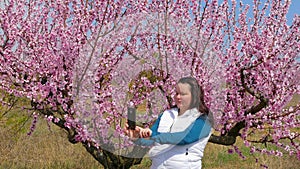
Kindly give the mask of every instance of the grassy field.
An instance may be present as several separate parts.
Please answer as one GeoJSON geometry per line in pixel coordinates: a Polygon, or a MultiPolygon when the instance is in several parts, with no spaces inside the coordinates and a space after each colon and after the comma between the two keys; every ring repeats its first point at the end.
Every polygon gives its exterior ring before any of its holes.
{"type": "MultiPolygon", "coordinates": [[[[94,169],[102,168],[102,166],[90,156],[80,144],[73,145],[66,140],[64,131],[54,126],[52,127],[50,132],[45,121],[40,120],[34,133],[30,137],[26,134],[29,129],[29,126],[24,126],[25,128],[17,133],[11,128],[6,128],[0,125],[0,137],[1,141],[0,150],[0,169],[23,169],[27,168],[34,169],[94,169]]],[[[297,169],[300,165],[300,161],[295,158],[286,155],[282,158],[271,156],[257,155],[258,163],[255,162],[255,158],[251,157],[251,156],[244,160],[240,158],[237,154],[228,154],[228,147],[208,143],[203,161],[203,168],[212,169],[246,169],[261,168],[260,164],[266,165],[272,169],[297,169]]],[[[131,168],[136,169],[143,169],[148,168],[151,164],[150,160],[144,157],[142,164],[131,168]]],[[[247,149],[246,147],[241,150],[247,155],[247,149]]],[[[241,144],[239,140],[238,144],[241,144]]]]}
{"type": "Polygon", "coordinates": [[[29,130],[29,126],[26,127],[28,131],[24,130],[20,131],[20,133],[16,133],[9,129],[1,127],[0,136],[1,141],[0,150],[0,169],[45,169],[68,169],[101,168],[101,165],[96,162],[86,151],[80,144],[73,145],[67,141],[65,133],[61,130],[56,127],[52,127],[50,132],[45,121],[41,120],[37,123],[37,128],[31,136],[28,136],[27,133],[29,130]]]}
{"type": "MultiPolygon", "coordinates": [[[[36,129],[32,135],[28,137],[27,133],[30,128],[30,121],[24,125],[22,123],[27,116],[19,112],[16,115],[12,114],[10,118],[1,116],[0,121],[0,169],[99,169],[103,168],[97,161],[92,158],[80,144],[72,144],[67,141],[65,132],[52,124],[51,126],[51,130],[48,129],[46,122],[42,119],[38,121],[36,129]]],[[[242,147],[241,151],[248,157],[246,159],[242,159],[236,154],[228,154],[228,149],[229,147],[208,143],[204,154],[203,163],[203,169],[251,169],[262,168],[261,164],[268,166],[271,169],[297,169],[300,165],[300,160],[297,159],[286,154],[281,158],[279,157],[256,154],[255,157],[249,154],[249,149],[246,147],[242,147]],[[257,157],[258,162],[255,161],[257,157]]],[[[144,158],[141,165],[133,166],[132,169],[148,169],[152,162],[147,158],[144,158]]],[[[241,140],[237,140],[237,146],[242,144],[241,140]]],[[[299,96],[297,99],[291,102],[299,103],[299,96]]]]}

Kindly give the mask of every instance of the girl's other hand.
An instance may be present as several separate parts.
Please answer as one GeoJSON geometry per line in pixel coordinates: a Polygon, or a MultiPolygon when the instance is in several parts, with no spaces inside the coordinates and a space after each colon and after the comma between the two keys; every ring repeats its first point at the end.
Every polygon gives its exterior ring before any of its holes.
{"type": "Polygon", "coordinates": [[[147,138],[151,136],[152,132],[153,131],[149,128],[141,128],[139,134],[141,138],[147,138]]]}

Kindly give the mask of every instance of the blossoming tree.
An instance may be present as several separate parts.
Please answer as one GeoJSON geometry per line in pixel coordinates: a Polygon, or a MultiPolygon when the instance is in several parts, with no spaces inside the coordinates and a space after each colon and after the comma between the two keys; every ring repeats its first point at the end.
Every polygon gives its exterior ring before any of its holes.
{"type": "MultiPolygon", "coordinates": [[[[81,143],[92,156],[106,168],[127,168],[140,162],[147,150],[133,145],[122,130],[126,118],[129,101],[135,105],[146,105],[144,111],[139,112],[137,122],[146,123],[155,119],[160,112],[173,104],[172,97],[176,80],[183,76],[191,75],[197,78],[205,90],[207,103],[214,115],[216,123],[215,128],[216,132],[210,138],[211,143],[233,146],[236,152],[243,156],[235,144],[237,137],[241,138],[246,146],[250,147],[251,153],[265,153],[271,155],[282,155],[282,151],[286,151],[300,159],[299,131],[300,123],[300,103],[289,105],[292,98],[300,93],[299,79],[300,17],[295,16],[291,25],[287,24],[286,16],[291,1],[254,0],[251,6],[236,1],[198,0],[149,0],[85,0],[62,0],[55,1],[47,0],[15,1],[7,0],[0,3],[0,83],[0,87],[3,92],[31,100],[29,111],[35,119],[30,130],[32,133],[38,116],[45,117],[48,121],[66,130],[70,143],[81,143]],[[259,143],[276,145],[278,149],[274,150],[261,147],[259,143]]],[[[3,105],[5,100],[1,96],[3,105]]]]}

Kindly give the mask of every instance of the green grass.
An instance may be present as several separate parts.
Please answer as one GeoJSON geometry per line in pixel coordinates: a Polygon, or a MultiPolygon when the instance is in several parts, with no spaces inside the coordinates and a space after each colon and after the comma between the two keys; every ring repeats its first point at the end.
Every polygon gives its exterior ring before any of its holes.
{"type": "MultiPolygon", "coordinates": [[[[74,144],[69,143],[64,132],[60,129],[54,126],[52,127],[52,131],[48,130],[45,120],[40,120],[35,131],[31,136],[27,136],[27,132],[22,132],[16,135],[14,131],[7,127],[0,126],[0,137],[1,141],[0,150],[0,169],[7,169],[5,168],[14,169],[38,169],[42,168],[47,169],[66,169],[101,168],[100,164],[92,158],[80,144],[72,145],[74,144]]],[[[29,128],[26,129],[29,131],[29,128]]]]}
{"type": "MultiPolygon", "coordinates": [[[[0,126],[0,137],[1,141],[0,150],[0,169],[5,168],[16,169],[29,168],[33,169],[37,168],[52,169],[62,169],[60,168],[69,169],[91,169],[102,168],[102,166],[88,154],[84,148],[79,144],[73,145],[67,141],[64,131],[52,125],[50,132],[48,129],[45,121],[40,120],[35,131],[32,136],[27,136],[26,132],[22,132],[16,135],[14,131],[6,127],[0,126]]],[[[249,156],[248,149],[247,147],[242,147],[241,151],[249,157],[244,160],[242,159],[236,154],[228,154],[228,147],[209,143],[208,144],[204,154],[203,163],[203,168],[212,169],[243,168],[245,169],[260,168],[260,164],[266,165],[270,168],[283,169],[294,169],[300,166],[300,161],[293,157],[286,155],[282,158],[257,154],[257,158],[259,159],[258,163],[255,163],[255,158],[249,156]]],[[[134,166],[133,169],[140,169],[149,168],[151,162],[148,158],[144,158],[141,165],[134,166]]],[[[241,145],[242,143],[239,139],[237,144],[241,145]]]]}
{"type": "MultiPolygon", "coordinates": [[[[230,147],[208,143],[208,144],[205,150],[203,161],[203,168],[214,169],[232,168],[235,169],[251,169],[262,168],[261,165],[265,165],[272,169],[296,169],[300,165],[300,161],[294,156],[290,156],[284,153],[283,157],[270,156],[257,153],[258,154],[250,154],[248,147],[242,146],[243,145],[242,141],[238,139],[237,145],[241,146],[240,151],[247,157],[243,160],[239,155],[235,153],[231,154],[228,153],[228,149],[232,147],[230,147]],[[259,160],[256,162],[256,158],[259,160]]],[[[276,146],[267,146],[274,149],[276,146]]]]}

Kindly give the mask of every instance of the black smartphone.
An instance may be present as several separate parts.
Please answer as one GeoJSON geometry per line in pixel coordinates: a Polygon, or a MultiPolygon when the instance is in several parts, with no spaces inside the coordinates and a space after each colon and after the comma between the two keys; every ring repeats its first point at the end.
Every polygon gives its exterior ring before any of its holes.
{"type": "Polygon", "coordinates": [[[132,130],[135,130],[136,124],[136,108],[132,107],[128,107],[127,118],[127,122],[129,126],[128,128],[132,130]]]}

